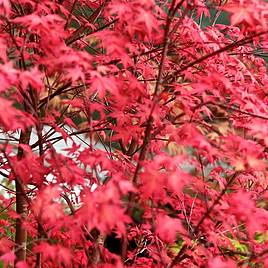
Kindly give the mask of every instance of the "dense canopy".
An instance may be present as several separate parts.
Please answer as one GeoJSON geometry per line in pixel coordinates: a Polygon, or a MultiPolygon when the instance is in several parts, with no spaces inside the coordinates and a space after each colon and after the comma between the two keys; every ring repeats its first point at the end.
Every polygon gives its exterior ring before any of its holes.
{"type": "Polygon", "coordinates": [[[207,267],[215,268],[250,267],[268,267],[268,182],[266,177],[268,168],[268,81],[266,61],[268,54],[268,2],[259,0],[32,0],[0,0],[0,262],[0,267],[47,267],[207,267]],[[63,148],[57,149],[58,141],[63,148]]]}

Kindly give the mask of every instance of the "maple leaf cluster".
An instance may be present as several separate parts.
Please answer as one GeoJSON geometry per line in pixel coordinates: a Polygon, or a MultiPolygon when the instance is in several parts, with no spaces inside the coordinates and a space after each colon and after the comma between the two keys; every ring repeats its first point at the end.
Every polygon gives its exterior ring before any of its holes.
{"type": "Polygon", "coordinates": [[[0,0],[0,241],[0,266],[21,268],[32,267],[219,267],[268,267],[268,184],[266,179],[268,167],[268,80],[266,59],[268,54],[268,3],[263,0],[233,0],[227,1],[181,0],[0,0]]]}

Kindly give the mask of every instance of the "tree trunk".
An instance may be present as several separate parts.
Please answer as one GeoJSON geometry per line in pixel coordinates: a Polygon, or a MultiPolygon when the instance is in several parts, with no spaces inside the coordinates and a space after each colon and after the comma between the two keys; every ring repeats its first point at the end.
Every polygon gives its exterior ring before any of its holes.
{"type": "MultiPolygon", "coordinates": [[[[15,263],[22,261],[26,259],[27,234],[27,232],[23,226],[23,220],[27,215],[27,199],[26,201],[24,186],[22,182],[19,177],[16,177],[15,183],[16,189],[16,211],[19,216],[20,216],[16,221],[15,247],[15,251],[16,257],[15,263]]],[[[20,137],[20,144],[29,144],[30,137],[31,133],[31,129],[27,129],[23,132],[21,132],[20,137]]],[[[22,159],[24,154],[24,153],[23,149],[19,147],[17,156],[18,160],[22,159]]]]}

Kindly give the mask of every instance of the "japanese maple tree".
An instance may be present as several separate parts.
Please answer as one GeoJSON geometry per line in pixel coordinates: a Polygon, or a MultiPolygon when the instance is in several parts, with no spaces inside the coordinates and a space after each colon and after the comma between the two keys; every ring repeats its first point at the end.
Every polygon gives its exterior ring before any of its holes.
{"type": "Polygon", "coordinates": [[[0,0],[0,179],[0,266],[21,268],[30,267],[166,267],[268,267],[268,183],[266,178],[268,165],[268,81],[266,61],[268,45],[268,2],[261,0],[18,0],[0,0]],[[63,150],[56,149],[59,142],[64,142],[63,150]],[[227,22],[220,20],[224,16],[227,22]]]}

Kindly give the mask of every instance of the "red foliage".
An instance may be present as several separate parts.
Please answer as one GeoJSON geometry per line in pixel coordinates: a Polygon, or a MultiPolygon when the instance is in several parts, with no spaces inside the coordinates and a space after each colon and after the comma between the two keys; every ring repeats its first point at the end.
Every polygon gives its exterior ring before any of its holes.
{"type": "Polygon", "coordinates": [[[1,132],[0,153],[1,190],[0,195],[0,263],[22,267],[226,267],[268,266],[268,197],[267,193],[268,143],[267,113],[268,109],[267,86],[268,80],[266,64],[268,37],[268,3],[263,0],[229,0],[225,1],[183,0],[59,0],[55,1],[13,0],[0,0],[0,128],[1,132]],[[229,16],[230,22],[217,23],[222,16],[229,16]],[[58,150],[57,142],[62,142],[62,150],[58,150]]]}

